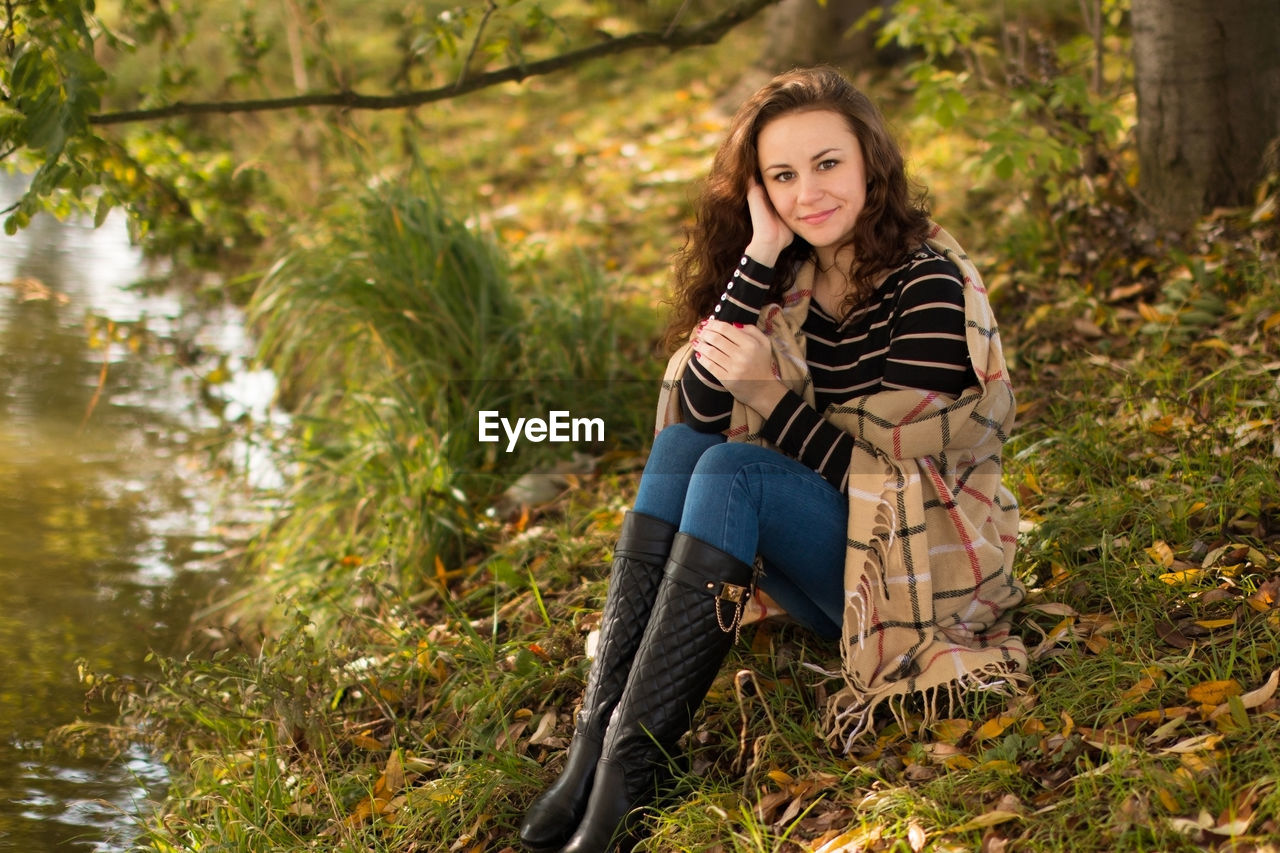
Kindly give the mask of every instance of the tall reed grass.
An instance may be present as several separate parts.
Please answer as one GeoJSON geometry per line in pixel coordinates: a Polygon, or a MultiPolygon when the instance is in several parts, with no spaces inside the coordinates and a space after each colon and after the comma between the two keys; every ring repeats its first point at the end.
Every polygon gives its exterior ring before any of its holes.
{"type": "Polygon", "coordinates": [[[487,509],[501,489],[530,467],[568,449],[529,444],[513,450],[478,440],[478,413],[484,409],[539,416],[552,408],[610,416],[606,442],[638,443],[644,440],[639,412],[651,406],[652,376],[640,396],[631,382],[649,368],[636,366],[650,330],[609,300],[598,275],[582,262],[553,272],[528,265],[515,272],[493,239],[473,231],[421,172],[396,183],[378,185],[356,201],[337,204],[272,267],[250,304],[250,315],[260,334],[262,361],[281,378],[282,395],[296,419],[286,467],[293,477],[281,504],[290,509],[260,541],[258,554],[294,587],[343,583],[345,568],[375,562],[394,567],[396,584],[415,591],[441,567],[452,570],[484,533],[487,509]]]}

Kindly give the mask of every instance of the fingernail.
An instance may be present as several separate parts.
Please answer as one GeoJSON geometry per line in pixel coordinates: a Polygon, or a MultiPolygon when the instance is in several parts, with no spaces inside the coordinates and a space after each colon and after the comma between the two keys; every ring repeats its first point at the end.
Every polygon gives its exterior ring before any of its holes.
{"type": "Polygon", "coordinates": [[[699,354],[701,353],[695,352],[695,358],[696,358],[700,359],[701,355],[699,354]]]}
{"type": "Polygon", "coordinates": [[[744,328],[744,324],[740,322],[736,322],[733,324],[736,328],[740,328],[738,329],[744,328]]]}

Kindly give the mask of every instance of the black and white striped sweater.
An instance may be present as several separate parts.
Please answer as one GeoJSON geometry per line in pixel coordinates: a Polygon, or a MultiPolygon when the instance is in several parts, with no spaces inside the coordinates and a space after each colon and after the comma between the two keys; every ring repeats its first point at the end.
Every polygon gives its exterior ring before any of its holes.
{"type": "MultiPolygon", "coordinates": [[[[915,388],[955,396],[976,381],[966,345],[963,285],[956,266],[925,245],[889,274],[872,295],[841,322],[812,301],[802,328],[806,341],[806,356],[813,382],[816,407],[808,405],[799,394],[789,390],[766,419],[761,434],[788,455],[805,463],[843,492],[846,487],[854,438],[821,416],[828,406],[885,390],[915,388]]],[[[728,429],[733,396],[694,358],[681,378],[681,395],[686,422],[701,432],[718,432],[728,429]]],[[[777,271],[743,257],[713,314],[717,320],[755,325],[777,271]]]]}

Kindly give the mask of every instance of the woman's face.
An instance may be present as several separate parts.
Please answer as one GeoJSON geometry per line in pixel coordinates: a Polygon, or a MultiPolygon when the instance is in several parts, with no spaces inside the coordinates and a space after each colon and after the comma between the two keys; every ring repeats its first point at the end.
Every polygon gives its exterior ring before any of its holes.
{"type": "Polygon", "coordinates": [[[757,142],[759,165],[764,187],[777,214],[790,229],[816,249],[839,246],[850,234],[866,200],[866,175],[861,145],[842,115],[829,110],[811,110],[784,114],[766,124],[760,131],[757,142]]]}

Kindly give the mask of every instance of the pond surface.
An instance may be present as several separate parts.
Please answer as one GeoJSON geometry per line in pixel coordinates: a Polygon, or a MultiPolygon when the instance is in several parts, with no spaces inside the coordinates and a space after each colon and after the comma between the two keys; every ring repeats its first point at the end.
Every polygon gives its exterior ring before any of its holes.
{"type": "MultiPolygon", "coordinates": [[[[0,650],[0,851],[126,850],[149,800],[163,795],[167,777],[162,766],[139,752],[112,760],[72,750],[50,732],[80,720],[111,721],[104,709],[86,709],[76,663],[117,675],[150,674],[147,652],[183,653],[192,613],[215,598],[228,573],[221,559],[228,506],[246,502],[243,478],[214,474],[207,446],[220,423],[207,406],[211,395],[232,401],[222,416],[233,418],[270,397],[270,377],[234,369],[240,384],[201,389],[199,363],[172,370],[173,340],[194,351],[242,353],[248,348],[234,309],[185,310],[176,296],[146,296],[127,288],[138,281],[165,277],[129,246],[122,220],[111,218],[100,229],[41,216],[23,233],[0,237],[0,650]],[[106,344],[108,320],[122,333],[106,344]]],[[[19,179],[0,176],[0,207],[19,193],[19,179]]]]}

